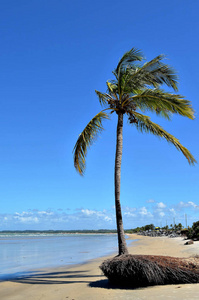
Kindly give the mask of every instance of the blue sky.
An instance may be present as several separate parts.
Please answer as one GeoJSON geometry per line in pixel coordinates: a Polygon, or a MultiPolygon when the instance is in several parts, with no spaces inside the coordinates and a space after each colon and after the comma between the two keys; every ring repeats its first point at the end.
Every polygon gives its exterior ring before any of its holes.
{"type": "MultiPolygon", "coordinates": [[[[189,149],[199,162],[199,129],[198,70],[199,22],[198,17],[199,3],[195,1],[176,0],[172,1],[131,1],[103,1],[33,0],[5,1],[0,2],[0,35],[1,39],[0,60],[0,93],[1,105],[0,130],[1,134],[0,161],[0,230],[13,229],[86,229],[115,228],[114,197],[113,177],[116,133],[116,119],[113,115],[111,120],[104,123],[105,130],[87,153],[87,167],[84,177],[79,176],[74,168],[72,151],[79,133],[90,120],[101,109],[94,89],[104,92],[106,88],[106,80],[113,78],[112,73],[122,55],[133,47],[142,49],[148,61],[163,52],[168,58],[166,62],[175,68],[179,75],[179,92],[191,101],[197,118],[193,121],[175,115],[170,122],[152,115],[152,120],[163,126],[166,130],[180,139],[181,143],[189,149]]],[[[158,226],[175,222],[185,224],[185,212],[190,225],[199,218],[199,166],[191,167],[181,153],[164,141],[149,135],[141,134],[124,122],[124,144],[122,165],[121,198],[125,229],[152,223],[158,226]]]]}

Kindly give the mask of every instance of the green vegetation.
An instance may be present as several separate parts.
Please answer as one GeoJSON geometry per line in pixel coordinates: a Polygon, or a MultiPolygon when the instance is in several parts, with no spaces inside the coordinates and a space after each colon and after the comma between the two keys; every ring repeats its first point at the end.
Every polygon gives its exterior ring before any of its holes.
{"type": "Polygon", "coordinates": [[[194,222],[191,228],[188,228],[187,238],[188,237],[190,239],[194,239],[199,240],[199,221],[195,222],[194,222]]]}
{"type": "Polygon", "coordinates": [[[155,230],[155,226],[152,224],[148,224],[150,225],[146,225],[141,227],[137,227],[133,229],[132,230],[133,233],[138,233],[136,232],[151,230],[155,230]]]}
{"type": "Polygon", "coordinates": [[[184,228],[183,227],[181,223],[177,224],[174,225],[174,227],[171,223],[170,227],[167,225],[163,227],[159,228],[161,227],[155,227],[154,224],[151,224],[140,227],[137,227],[131,230],[132,233],[136,233],[144,231],[152,231],[156,230],[155,231],[159,230],[168,231],[180,231],[184,228]]]}

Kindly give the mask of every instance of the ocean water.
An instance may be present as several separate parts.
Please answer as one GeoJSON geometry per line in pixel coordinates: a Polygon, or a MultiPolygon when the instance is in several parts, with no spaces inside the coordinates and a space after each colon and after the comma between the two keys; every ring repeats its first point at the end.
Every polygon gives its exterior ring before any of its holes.
{"type": "Polygon", "coordinates": [[[0,234],[0,279],[5,279],[36,269],[50,267],[65,266],[82,263],[95,258],[107,255],[112,253],[117,252],[117,234],[54,234],[50,235],[40,234],[25,235],[19,234],[0,234]]]}

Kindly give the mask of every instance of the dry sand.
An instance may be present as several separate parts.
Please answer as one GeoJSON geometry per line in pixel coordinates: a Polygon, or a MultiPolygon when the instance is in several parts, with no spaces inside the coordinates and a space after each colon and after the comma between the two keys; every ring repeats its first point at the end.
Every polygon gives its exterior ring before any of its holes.
{"type": "MultiPolygon", "coordinates": [[[[199,298],[199,284],[170,285],[149,287],[131,290],[132,289],[113,289],[108,286],[108,281],[101,273],[99,266],[104,259],[104,258],[95,259],[86,264],[75,266],[71,268],[62,267],[56,269],[40,270],[34,273],[30,276],[18,278],[14,280],[6,281],[0,283],[0,300],[56,300],[99,300],[103,299],[112,300],[122,299],[127,300],[131,299],[136,300],[165,300],[170,299],[191,300],[199,298]]],[[[199,254],[199,242],[196,242],[192,245],[184,245],[184,240],[181,238],[173,238],[175,239],[161,237],[155,238],[133,235],[128,235],[132,239],[140,239],[129,246],[129,253],[134,254],[165,255],[179,257],[188,257],[194,255],[199,254]]]]}

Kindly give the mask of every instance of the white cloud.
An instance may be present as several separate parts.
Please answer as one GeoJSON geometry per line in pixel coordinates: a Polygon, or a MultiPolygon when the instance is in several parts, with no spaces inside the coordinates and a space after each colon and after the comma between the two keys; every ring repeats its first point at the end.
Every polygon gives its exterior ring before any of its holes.
{"type": "Polygon", "coordinates": [[[169,210],[165,207],[167,206],[162,202],[159,202],[155,205],[154,210],[155,219],[156,217],[158,221],[159,218],[163,218],[166,214],[166,212],[169,210]]]}
{"type": "Polygon", "coordinates": [[[81,209],[82,213],[88,216],[95,214],[96,214],[96,212],[92,210],[86,209],[82,209],[82,211],[81,209]]]}
{"type": "Polygon", "coordinates": [[[189,201],[188,204],[194,208],[198,209],[199,207],[199,206],[194,203],[195,202],[189,201]]]}
{"type": "Polygon", "coordinates": [[[111,218],[107,216],[105,216],[104,220],[110,222],[108,221],[112,221],[112,218],[111,218]]]}
{"type": "Polygon", "coordinates": [[[158,204],[157,202],[157,207],[158,209],[162,209],[166,208],[166,206],[163,202],[159,202],[158,204]]]}
{"type": "Polygon", "coordinates": [[[151,199],[150,199],[145,202],[149,203],[155,203],[155,200],[151,199]]]}
{"type": "MultiPolygon", "coordinates": [[[[112,221],[112,220],[111,216],[107,215],[107,211],[106,210],[100,211],[96,211],[87,209],[83,209],[80,211],[84,214],[82,215],[86,215],[88,217],[93,218],[97,219],[95,218],[101,219],[105,221],[112,221]]],[[[79,216],[80,218],[82,217],[80,216],[79,216]]]]}
{"type": "Polygon", "coordinates": [[[163,212],[161,212],[159,213],[160,217],[164,217],[165,215],[165,213],[163,212]]]}
{"type": "Polygon", "coordinates": [[[180,201],[177,206],[178,209],[187,208],[185,207],[190,207],[190,206],[189,202],[186,202],[180,201]]]}
{"type": "Polygon", "coordinates": [[[39,221],[40,220],[36,217],[29,216],[29,217],[18,216],[14,216],[14,218],[18,220],[19,222],[26,223],[38,223],[39,221]]]}
{"type": "Polygon", "coordinates": [[[176,216],[176,212],[174,208],[170,208],[172,209],[169,209],[170,213],[174,216],[176,216]]]}
{"type": "Polygon", "coordinates": [[[39,216],[40,215],[44,215],[49,216],[55,214],[53,212],[43,211],[38,211],[39,216]]]}
{"type": "MultiPolygon", "coordinates": [[[[30,209],[22,212],[18,211],[13,214],[0,214],[0,230],[9,229],[17,229],[21,230],[28,229],[38,229],[42,230],[55,229],[99,229],[103,228],[112,229],[116,228],[115,215],[115,211],[111,206],[109,210],[101,209],[103,210],[97,210],[83,207],[69,211],[65,209],[45,209],[47,210],[30,209]]],[[[184,226],[185,220],[184,214],[187,214],[187,218],[190,226],[194,222],[198,220],[198,212],[199,206],[193,201],[191,201],[168,204],[161,201],[157,202],[151,199],[147,201],[153,205],[138,207],[140,206],[134,207],[126,206],[122,207],[123,218],[124,224],[124,228],[130,228],[138,226],[141,226],[152,223],[156,226],[159,226],[161,221],[169,224],[173,222],[173,218],[175,217],[176,222],[181,222],[184,226]]]]}
{"type": "Polygon", "coordinates": [[[134,207],[124,206],[126,207],[122,207],[122,210],[125,212],[135,212],[137,209],[134,207]]]}
{"type": "Polygon", "coordinates": [[[124,216],[133,217],[137,216],[136,215],[136,214],[129,212],[124,212],[124,216]]]}
{"type": "Polygon", "coordinates": [[[181,210],[185,208],[199,209],[199,205],[198,205],[191,201],[186,202],[180,201],[176,207],[178,210],[181,210]]]}
{"type": "Polygon", "coordinates": [[[187,207],[187,203],[186,203],[182,201],[180,201],[178,205],[179,206],[183,207],[187,207]]]}
{"type": "Polygon", "coordinates": [[[142,207],[142,209],[141,207],[139,213],[142,217],[146,216],[144,217],[153,217],[152,213],[147,210],[146,207],[142,207]]]}
{"type": "Polygon", "coordinates": [[[147,211],[146,207],[143,207],[141,208],[139,213],[142,215],[147,215],[147,211]]]}
{"type": "Polygon", "coordinates": [[[16,217],[17,216],[22,216],[20,217],[25,216],[29,216],[34,214],[31,212],[27,212],[23,211],[22,213],[15,212],[16,217]]]}

